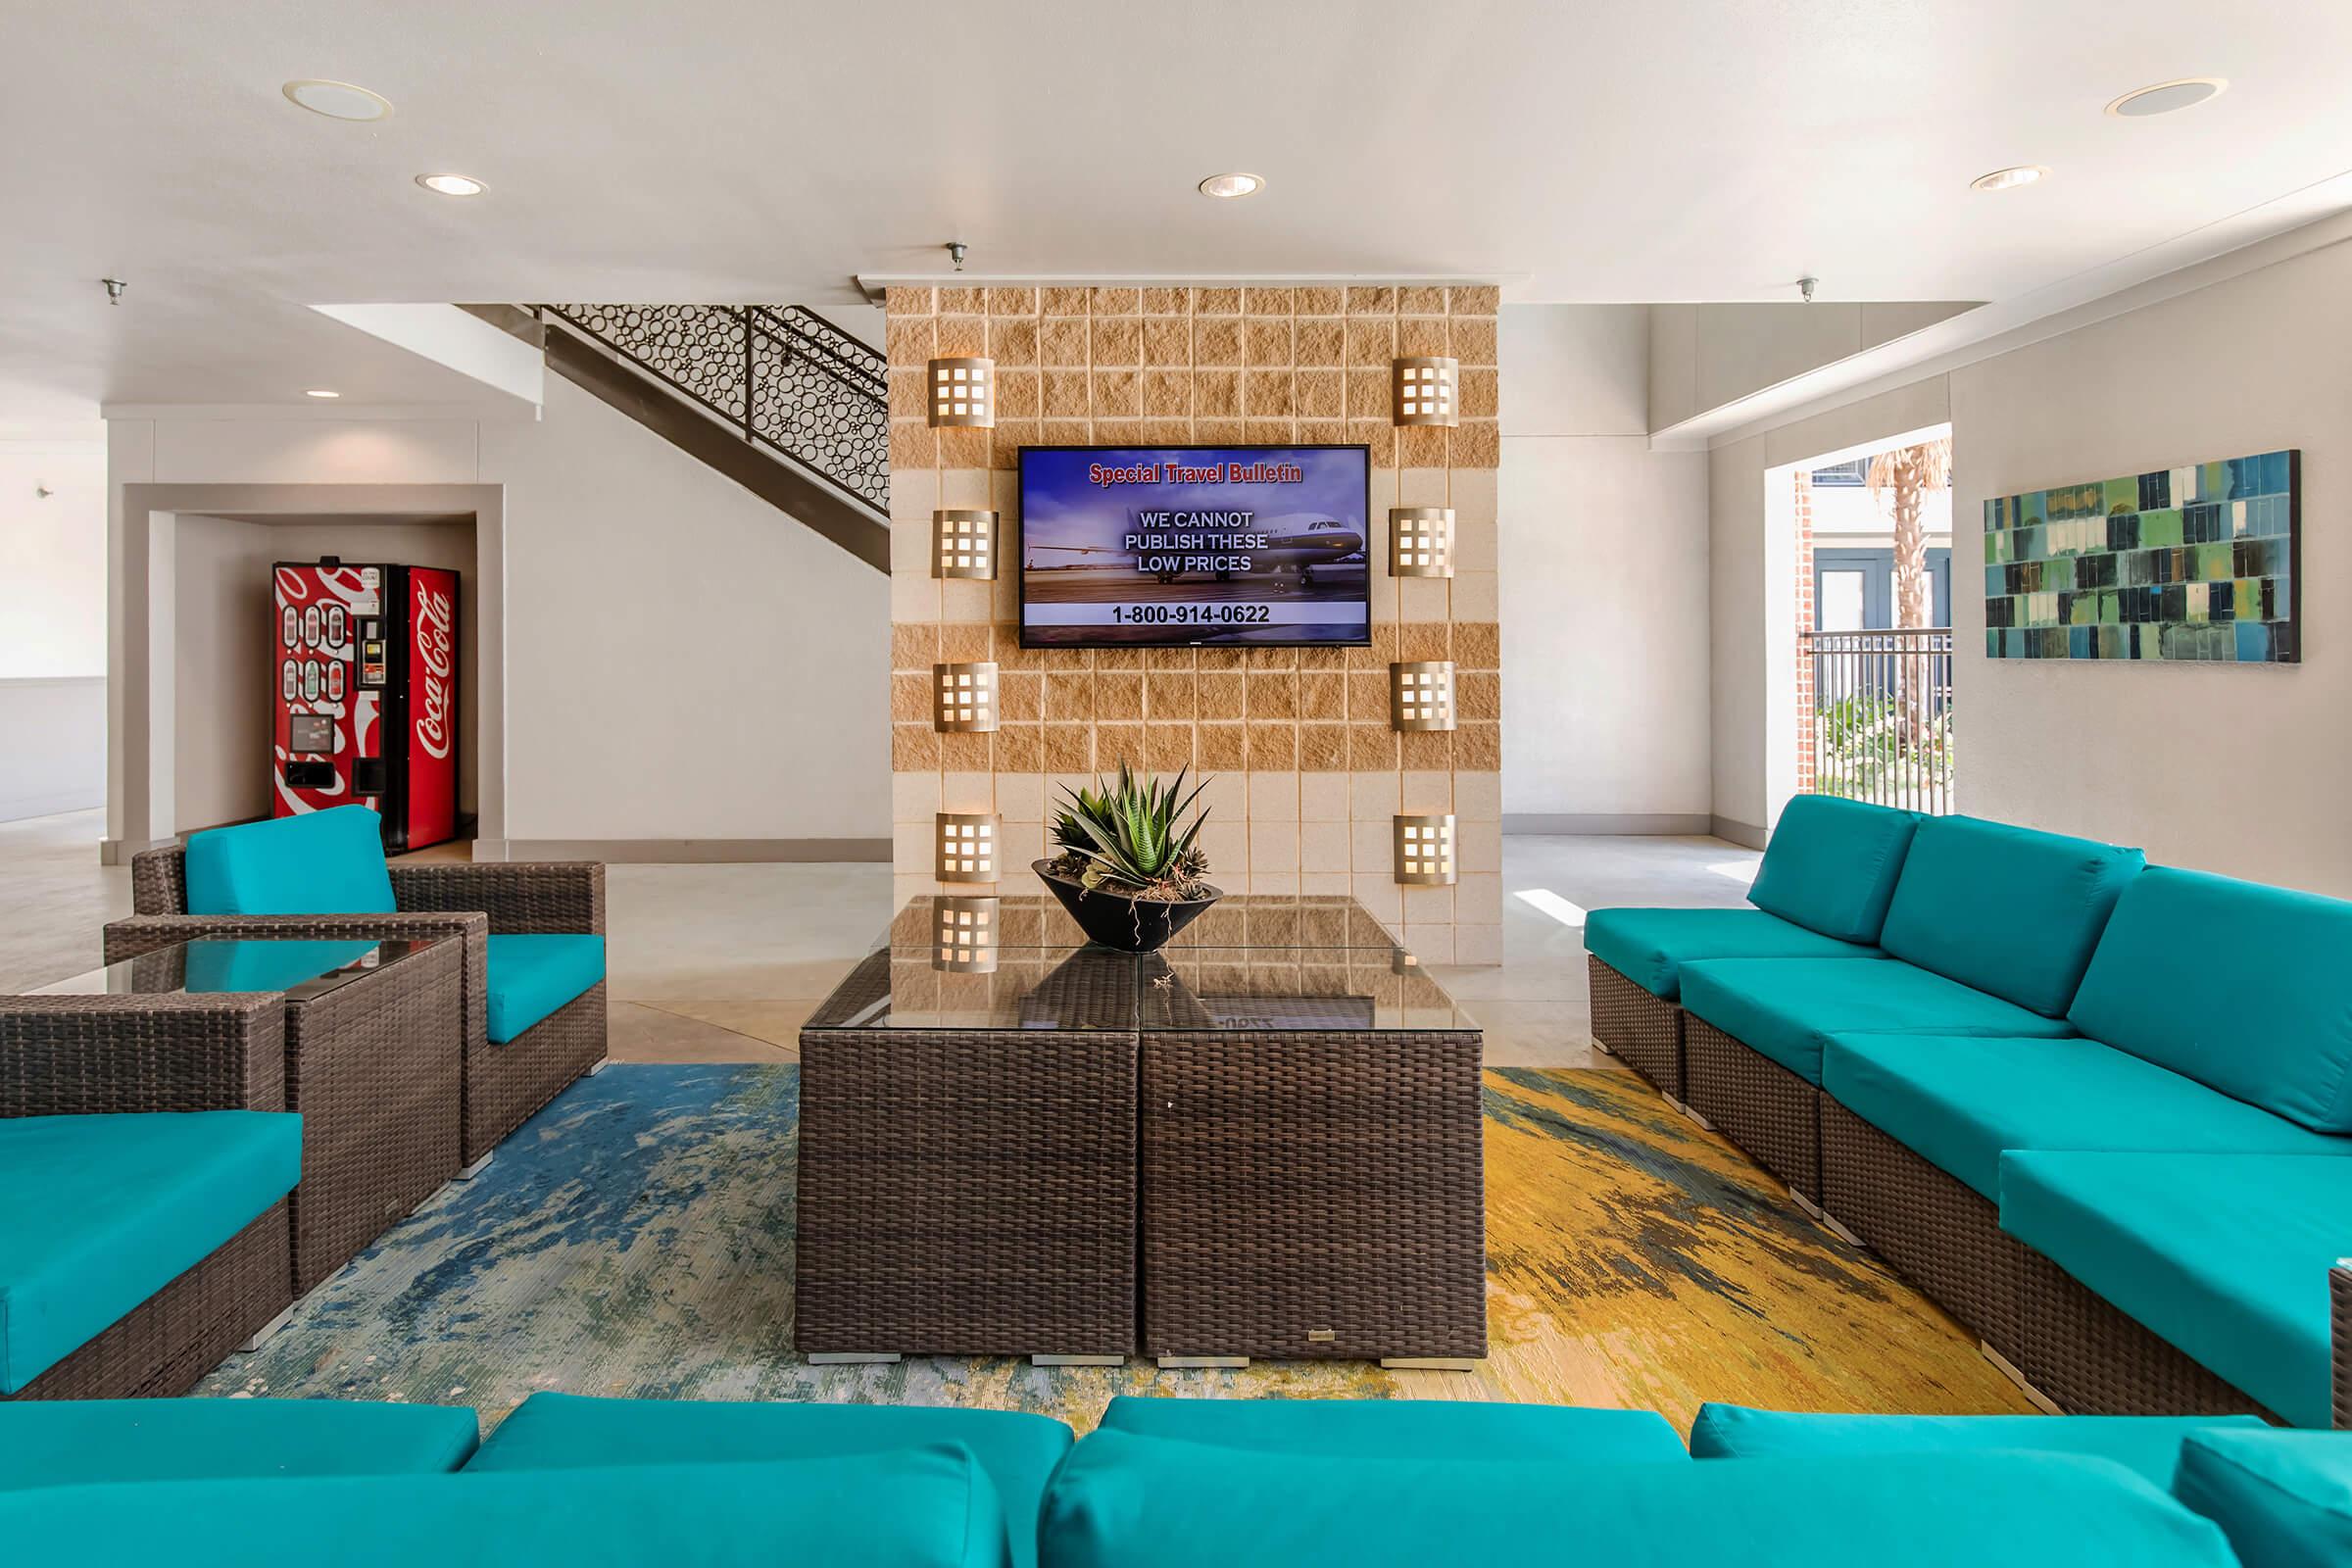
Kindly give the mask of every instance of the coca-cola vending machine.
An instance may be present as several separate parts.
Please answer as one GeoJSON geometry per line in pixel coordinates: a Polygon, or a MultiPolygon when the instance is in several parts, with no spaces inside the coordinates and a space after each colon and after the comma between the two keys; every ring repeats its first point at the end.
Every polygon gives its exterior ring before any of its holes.
{"type": "Polygon", "coordinates": [[[352,565],[330,556],[313,564],[279,563],[275,568],[274,812],[281,816],[356,803],[378,810],[387,851],[413,850],[447,840],[456,833],[456,574],[446,569],[389,564],[352,565]]]}

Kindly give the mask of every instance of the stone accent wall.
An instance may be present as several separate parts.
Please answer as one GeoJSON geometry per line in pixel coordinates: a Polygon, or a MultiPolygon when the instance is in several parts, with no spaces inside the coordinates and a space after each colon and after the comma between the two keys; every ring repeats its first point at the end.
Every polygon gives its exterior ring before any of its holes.
{"type": "Polygon", "coordinates": [[[1184,764],[1213,776],[1204,840],[1212,881],[1229,891],[1351,893],[1429,962],[1494,963],[1501,959],[1496,291],[1492,287],[892,287],[886,302],[892,423],[892,715],[896,890],[901,900],[933,891],[933,812],[995,810],[1004,826],[1003,893],[1028,892],[1060,786],[1127,762],[1162,774],[1184,764]],[[1023,651],[1016,635],[1020,543],[1014,466],[1023,444],[1363,443],[1371,449],[1371,649],[1023,651]],[[926,362],[949,355],[988,355],[998,366],[998,423],[993,430],[930,429],[923,420],[926,362]],[[1396,429],[1390,424],[1390,364],[1398,355],[1450,355],[1461,362],[1459,427],[1396,429]],[[980,659],[1001,664],[1001,728],[993,735],[935,734],[929,722],[931,664],[980,659]],[[1387,510],[1447,504],[1457,511],[1456,575],[1450,580],[1389,577],[1387,510]],[[1393,881],[1392,816],[1398,811],[1452,811],[1458,819],[1458,886],[1402,889],[1393,881]],[[1397,734],[1389,724],[1389,663],[1446,658],[1457,664],[1457,731],[1397,734]],[[995,583],[930,576],[932,511],[940,507],[996,509],[1003,529],[995,583]]]}

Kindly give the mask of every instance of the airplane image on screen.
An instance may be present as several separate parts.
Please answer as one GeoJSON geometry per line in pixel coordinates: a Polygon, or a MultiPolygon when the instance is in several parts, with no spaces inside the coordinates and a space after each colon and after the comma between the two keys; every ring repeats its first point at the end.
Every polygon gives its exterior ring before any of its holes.
{"type": "MultiPolygon", "coordinates": [[[[1364,538],[1335,519],[1325,518],[1310,522],[1303,532],[1270,534],[1268,546],[1249,552],[1253,560],[1271,561],[1276,571],[1295,571],[1302,585],[1311,585],[1315,566],[1365,561],[1364,538]]],[[[1129,556],[1132,552],[1109,546],[1030,545],[1026,564],[1030,569],[1039,569],[1035,556],[1042,551],[1086,555],[1129,556]]],[[[1153,574],[1162,583],[1175,582],[1186,573],[1164,568],[1153,574]]],[[[1216,581],[1231,582],[1234,573],[1220,570],[1214,574],[1216,581]]],[[[1043,569],[1065,569],[1085,564],[1078,561],[1043,569]]]]}

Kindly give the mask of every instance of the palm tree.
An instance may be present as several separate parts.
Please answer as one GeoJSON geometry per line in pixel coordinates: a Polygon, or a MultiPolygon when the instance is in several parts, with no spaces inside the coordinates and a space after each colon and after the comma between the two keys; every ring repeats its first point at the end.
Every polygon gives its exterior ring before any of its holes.
{"type": "MultiPolygon", "coordinates": [[[[1948,436],[1874,455],[1865,479],[1874,502],[1893,513],[1892,571],[1897,628],[1925,628],[1930,620],[1925,533],[1922,516],[1927,494],[1950,485],[1951,442],[1948,436]]],[[[1914,753],[1926,745],[1930,704],[1929,688],[1936,662],[1919,650],[1895,653],[1892,663],[1903,740],[1914,753]]]]}

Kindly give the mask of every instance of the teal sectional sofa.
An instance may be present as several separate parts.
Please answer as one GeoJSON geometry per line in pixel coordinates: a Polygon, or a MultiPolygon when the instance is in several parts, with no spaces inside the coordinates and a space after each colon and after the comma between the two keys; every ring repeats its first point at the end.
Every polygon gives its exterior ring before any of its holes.
{"type": "MultiPolygon", "coordinates": [[[[2067,1409],[2115,1413],[2251,1411],[2309,1427],[2329,1422],[2331,1378],[2328,1269],[2352,1239],[2352,911],[2349,903],[2144,863],[2136,851],[1957,816],[1921,821],[1910,837],[1866,963],[1797,956],[1678,955],[1674,977],[1685,1018],[1685,1101],[1935,1298],[2035,1389],[2067,1409]]],[[[1598,929],[1639,927],[1638,911],[1594,911],[1598,929]]],[[[1805,848],[1822,855],[1819,812],[1807,812],[1805,848]]]]}

